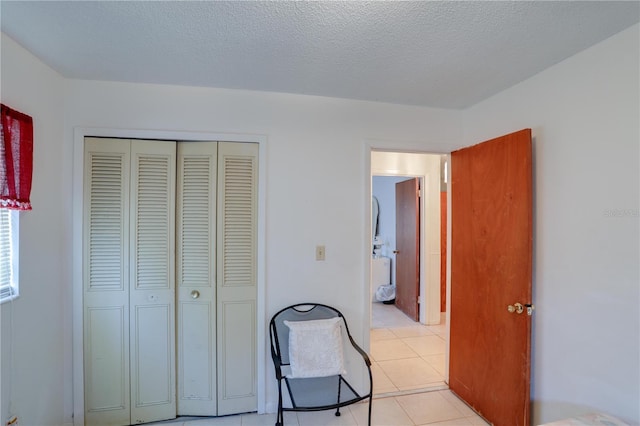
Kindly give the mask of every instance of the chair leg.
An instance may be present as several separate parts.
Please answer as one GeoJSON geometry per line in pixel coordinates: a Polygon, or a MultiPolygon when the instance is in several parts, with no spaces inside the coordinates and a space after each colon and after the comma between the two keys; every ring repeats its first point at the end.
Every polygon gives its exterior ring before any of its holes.
{"type": "MultiPolygon", "coordinates": [[[[338,381],[337,398],[337,403],[341,402],[340,401],[341,389],[342,388],[341,385],[342,379],[343,381],[342,375],[339,375],[338,381]]],[[[336,411],[335,416],[339,416],[341,415],[340,411],[340,407],[338,407],[336,411]]]]}
{"type": "Polygon", "coordinates": [[[276,421],[275,426],[282,426],[284,425],[283,414],[282,393],[281,382],[279,382],[278,385],[279,395],[278,408],[277,417],[276,421]]]}
{"type": "Polygon", "coordinates": [[[369,399],[368,416],[368,426],[371,426],[371,422],[372,406],[372,394],[370,394],[369,399]]]}

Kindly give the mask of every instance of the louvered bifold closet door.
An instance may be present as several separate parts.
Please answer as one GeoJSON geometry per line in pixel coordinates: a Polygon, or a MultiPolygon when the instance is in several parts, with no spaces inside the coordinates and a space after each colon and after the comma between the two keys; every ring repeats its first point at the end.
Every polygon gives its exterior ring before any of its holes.
{"type": "Polygon", "coordinates": [[[84,383],[85,423],[89,425],[130,425],[129,362],[129,280],[127,265],[129,252],[128,235],[130,140],[87,138],[85,142],[84,166],[83,251],[83,261],[84,383]]]}
{"type": "Polygon", "coordinates": [[[175,348],[175,188],[176,142],[133,140],[131,146],[131,197],[130,220],[131,227],[130,250],[130,287],[131,424],[174,418],[176,413],[175,348]]]}
{"type": "Polygon", "coordinates": [[[217,416],[216,386],[215,271],[216,199],[217,142],[212,142],[178,143],[177,231],[177,339],[178,415],[217,416]]]}
{"type": "Polygon", "coordinates": [[[257,405],[256,388],[256,303],[257,205],[258,144],[234,143],[220,142],[218,146],[218,163],[217,262],[218,398],[218,415],[222,415],[255,410],[257,405]]]}

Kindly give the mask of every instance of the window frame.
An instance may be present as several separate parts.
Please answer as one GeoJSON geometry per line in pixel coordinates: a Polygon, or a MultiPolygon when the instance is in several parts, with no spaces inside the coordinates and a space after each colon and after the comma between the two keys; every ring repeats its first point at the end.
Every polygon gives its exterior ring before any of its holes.
{"type": "MultiPolygon", "coordinates": [[[[14,300],[19,297],[19,240],[18,236],[19,232],[19,211],[10,209],[0,209],[0,214],[7,215],[9,223],[9,230],[8,237],[10,260],[10,268],[11,268],[7,282],[0,282],[0,304],[14,300]]],[[[4,234],[0,233],[0,238],[2,238],[4,234]]]]}

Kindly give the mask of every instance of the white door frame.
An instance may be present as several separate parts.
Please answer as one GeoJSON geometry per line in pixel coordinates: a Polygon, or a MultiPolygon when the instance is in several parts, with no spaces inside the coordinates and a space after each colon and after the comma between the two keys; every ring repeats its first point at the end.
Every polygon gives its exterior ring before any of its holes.
{"type": "Polygon", "coordinates": [[[73,328],[72,333],[73,343],[71,347],[73,375],[73,421],[75,426],[84,426],[84,373],[83,350],[83,307],[82,264],[83,252],[82,248],[83,214],[84,138],[90,136],[135,139],[160,139],[182,141],[212,141],[251,142],[259,144],[258,175],[258,213],[257,282],[257,308],[256,317],[257,343],[257,409],[260,414],[265,413],[266,397],[266,347],[262,342],[266,340],[265,281],[265,219],[266,207],[265,198],[266,182],[266,135],[194,132],[155,130],[77,127],[74,131],[72,194],[72,215],[73,219],[72,232],[72,306],[73,328]]]}
{"type": "MultiPolygon", "coordinates": [[[[365,140],[363,144],[364,170],[364,180],[363,203],[365,215],[364,232],[365,237],[363,250],[364,264],[369,266],[365,269],[364,294],[369,296],[363,298],[364,305],[363,310],[366,320],[363,341],[366,349],[370,350],[371,306],[371,287],[370,283],[371,277],[371,266],[372,217],[371,208],[372,186],[372,176],[371,155],[372,151],[399,152],[410,154],[421,154],[448,155],[451,151],[451,146],[445,144],[382,140],[365,140]],[[432,149],[424,149],[427,144],[432,149]]],[[[447,256],[446,311],[445,382],[448,382],[449,339],[450,311],[450,251],[451,223],[450,219],[451,209],[447,208],[447,253],[440,253],[447,256]]],[[[421,282],[421,298],[426,294],[440,290],[440,284],[438,280],[436,290],[434,282],[427,282],[423,291],[423,283],[421,282]]],[[[432,309],[436,309],[435,305],[431,307],[423,302],[420,309],[422,318],[422,305],[426,305],[424,312],[426,319],[433,315],[432,309]]],[[[423,236],[423,228],[421,228],[420,245],[421,252],[424,253],[423,236]]],[[[423,276],[424,257],[421,253],[421,281],[423,276]]],[[[424,212],[421,210],[421,227],[424,223],[424,212]]],[[[446,196],[450,207],[450,191],[446,196]]],[[[447,171],[450,177],[451,166],[449,166],[447,171]]],[[[419,176],[425,183],[425,176],[419,176]]],[[[440,307],[438,302],[437,311],[440,307]]]]}

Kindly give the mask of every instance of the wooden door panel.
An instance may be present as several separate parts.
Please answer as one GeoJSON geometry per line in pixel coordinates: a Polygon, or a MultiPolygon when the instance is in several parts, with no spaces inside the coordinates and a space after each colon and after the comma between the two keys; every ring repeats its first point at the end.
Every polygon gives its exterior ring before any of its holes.
{"type": "Polygon", "coordinates": [[[418,303],[419,289],[419,268],[420,242],[419,222],[420,215],[419,202],[419,181],[417,177],[396,184],[396,302],[396,306],[414,321],[419,321],[419,307],[418,303]]]}
{"type": "Polygon", "coordinates": [[[529,405],[530,391],[530,349],[531,317],[524,313],[509,313],[507,306],[516,303],[531,304],[532,256],[532,179],[531,130],[527,129],[522,131],[456,151],[452,153],[451,214],[452,220],[450,366],[450,388],[488,420],[497,425],[528,425],[530,421],[529,405]]]}

